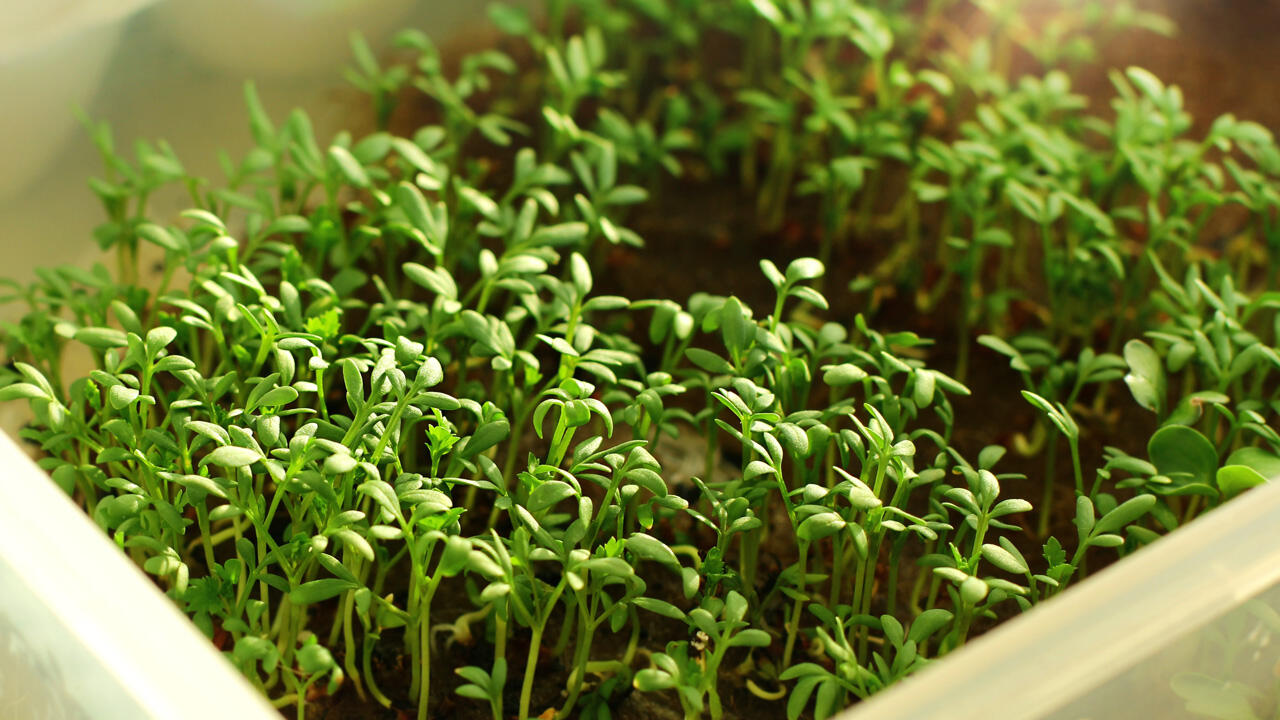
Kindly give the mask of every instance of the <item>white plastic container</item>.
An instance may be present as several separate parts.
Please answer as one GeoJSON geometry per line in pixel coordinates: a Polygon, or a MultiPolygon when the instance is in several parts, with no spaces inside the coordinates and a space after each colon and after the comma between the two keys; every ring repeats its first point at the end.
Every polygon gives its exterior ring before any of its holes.
{"type": "MultiPolygon", "coordinates": [[[[1250,717],[1242,714],[1193,714],[1187,710],[1187,688],[1196,687],[1200,701],[1214,694],[1213,681],[1230,693],[1246,686],[1259,690],[1275,712],[1280,633],[1280,481],[1257,488],[1093,576],[1040,607],[991,631],[901,684],[851,709],[840,720],[1033,720],[1118,720],[1132,718],[1250,717]]],[[[1233,701],[1225,695],[1212,697],[1214,710],[1230,709],[1233,701]]]]}
{"type": "MultiPolygon", "coordinates": [[[[447,3],[439,0],[39,0],[0,0],[0,96],[6,103],[0,115],[0,245],[5,251],[5,275],[31,279],[29,268],[71,262],[87,265],[99,256],[90,235],[103,213],[85,181],[102,173],[101,160],[75,118],[74,108],[81,107],[92,119],[112,125],[118,149],[127,153],[138,139],[169,142],[189,173],[220,179],[217,151],[224,150],[236,158],[252,146],[242,94],[246,80],[254,81],[265,108],[280,120],[294,108],[305,108],[322,140],[357,121],[366,127],[372,112],[368,98],[345,83],[340,69],[351,62],[349,34],[362,30],[375,51],[387,48],[395,30],[406,26],[424,30],[446,49],[485,27],[486,0],[447,3]]],[[[165,220],[184,208],[180,193],[152,199],[152,215],[165,220]]]]}
{"type": "Polygon", "coordinates": [[[399,27],[415,0],[168,0],[154,11],[157,27],[170,41],[220,72],[236,75],[276,75],[291,76],[320,71],[330,71],[347,61],[349,34],[358,31],[376,45],[391,31],[399,27]]]}
{"type": "Polygon", "coordinates": [[[188,620],[108,538],[8,437],[0,433],[0,578],[0,718],[16,720],[175,720],[272,720],[280,716],[188,620]]]}
{"type": "Polygon", "coordinates": [[[4,172],[0,174],[0,200],[29,184],[45,169],[76,123],[71,108],[86,105],[92,98],[106,70],[108,60],[118,44],[124,24],[134,11],[154,0],[47,0],[40,2],[0,2],[0,97],[5,99],[6,110],[0,113],[0,157],[4,157],[4,172]]]}

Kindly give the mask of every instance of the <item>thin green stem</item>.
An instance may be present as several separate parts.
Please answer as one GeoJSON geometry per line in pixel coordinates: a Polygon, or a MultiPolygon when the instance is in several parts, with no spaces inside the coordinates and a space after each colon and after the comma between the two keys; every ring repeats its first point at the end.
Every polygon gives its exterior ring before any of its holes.
{"type": "Polygon", "coordinates": [[[799,633],[805,599],[804,597],[809,545],[808,541],[800,540],[798,544],[798,561],[796,566],[798,574],[797,583],[798,594],[793,603],[792,613],[787,628],[787,635],[781,667],[785,668],[790,667],[796,638],[799,633]]]}

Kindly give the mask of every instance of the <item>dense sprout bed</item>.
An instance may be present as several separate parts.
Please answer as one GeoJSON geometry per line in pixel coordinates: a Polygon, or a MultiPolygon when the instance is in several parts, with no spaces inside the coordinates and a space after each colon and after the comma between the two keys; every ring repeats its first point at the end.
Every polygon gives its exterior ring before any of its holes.
{"type": "Polygon", "coordinates": [[[1116,1],[1054,4],[1038,31],[1000,3],[811,0],[549,0],[542,18],[499,4],[490,13],[505,36],[497,48],[446,61],[423,33],[403,32],[396,61],[383,66],[358,39],[349,79],[372,95],[374,132],[317,139],[304,111],[272,119],[246,90],[254,148],[216,180],[192,177],[163,143],[120,153],[104,125],[91,127],[107,171],[90,184],[108,214],[95,236],[119,268],[54,268],[10,295],[30,309],[3,334],[10,359],[0,398],[29,400],[36,418],[22,435],[43,449],[42,466],[172,597],[249,678],[283,708],[397,708],[420,716],[593,717],[660,714],[653,697],[686,716],[827,716],[940,658],[995,621],[1027,610],[1114,557],[1127,554],[1280,471],[1275,418],[1280,152],[1264,128],[1225,115],[1195,137],[1179,91],[1137,67],[1115,73],[1111,108],[1091,109],[1064,72],[1089,61],[1097,33],[1166,24],[1116,1]],[[175,218],[151,217],[147,198],[170,185],[185,189],[192,207],[175,218]],[[743,235],[697,240],[697,224],[729,204],[743,235]],[[977,7],[1004,33],[977,40],[956,28],[977,7]],[[69,348],[92,354],[93,372],[71,377],[62,363],[69,348]],[[640,248],[684,246],[686,267],[640,248]],[[138,256],[147,246],[164,254],[155,279],[138,256]],[[624,293],[647,281],[683,294],[624,293]],[[712,273],[732,294],[687,282],[712,273]],[[938,328],[939,346],[915,333],[938,328]]]}

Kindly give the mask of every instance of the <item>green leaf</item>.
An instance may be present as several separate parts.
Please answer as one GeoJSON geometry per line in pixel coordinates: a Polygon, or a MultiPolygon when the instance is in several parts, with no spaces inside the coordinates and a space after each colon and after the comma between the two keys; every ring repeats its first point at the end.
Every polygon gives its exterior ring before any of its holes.
{"type": "Polygon", "coordinates": [[[163,326],[151,329],[146,335],[145,342],[146,355],[150,358],[156,357],[160,351],[173,342],[177,335],[177,330],[171,327],[163,326]]]}
{"type": "Polygon", "coordinates": [[[750,4],[757,13],[771,25],[777,27],[783,25],[785,20],[777,6],[773,0],[750,0],[750,4]]]}
{"type": "Polygon", "coordinates": [[[1096,522],[1096,512],[1092,501],[1088,496],[1082,495],[1076,499],[1076,512],[1074,523],[1077,528],[1081,538],[1087,538],[1092,532],[1096,522]]]}
{"type": "Polygon", "coordinates": [[[1172,425],[1160,428],[1151,437],[1148,444],[1148,453],[1151,461],[1162,475],[1173,477],[1176,483],[1196,482],[1211,485],[1218,467],[1218,456],[1213,443],[1195,429],[1186,426],[1172,425]]]}
{"type": "Polygon", "coordinates": [[[569,263],[570,267],[570,276],[580,298],[584,298],[590,293],[593,283],[591,271],[585,259],[581,254],[575,252],[570,257],[569,263]]]}
{"type": "Polygon", "coordinates": [[[521,7],[513,6],[503,3],[493,3],[488,6],[487,12],[490,19],[499,30],[510,35],[522,36],[534,32],[533,24],[526,9],[521,7]]]}
{"type": "Polygon", "coordinates": [[[256,144],[260,146],[269,147],[274,144],[275,130],[273,124],[261,103],[253,83],[246,82],[244,88],[244,99],[249,114],[251,132],[256,144]]]}
{"type": "Polygon", "coordinates": [[[399,499],[393,487],[388,483],[382,480],[370,480],[361,484],[357,491],[370,497],[392,518],[400,518],[400,508],[399,499]]]}
{"type": "Polygon", "coordinates": [[[461,407],[460,401],[453,397],[444,393],[434,391],[430,391],[419,394],[415,398],[415,403],[419,403],[427,407],[448,411],[456,410],[461,407]]]}
{"type": "Polygon", "coordinates": [[[168,230],[158,225],[151,223],[144,223],[138,226],[137,232],[139,237],[166,250],[174,252],[184,252],[188,248],[168,230]]]}
{"type": "Polygon", "coordinates": [[[1242,465],[1253,469],[1265,478],[1273,478],[1280,477],[1280,457],[1263,449],[1252,447],[1243,447],[1231,453],[1224,464],[1231,465],[1242,465]]]}
{"type": "Polygon", "coordinates": [[[353,471],[358,465],[358,460],[345,452],[340,452],[329,456],[324,462],[323,466],[324,474],[332,476],[341,475],[353,471]]]}
{"type": "Polygon", "coordinates": [[[192,420],[185,423],[184,428],[198,435],[209,438],[219,445],[229,445],[231,441],[230,436],[226,429],[218,425],[203,421],[192,420]]]}
{"type": "Polygon", "coordinates": [[[1111,533],[1121,529],[1148,513],[1157,504],[1157,496],[1149,494],[1142,494],[1128,500],[1104,514],[1092,529],[1093,534],[1111,533]]]}
{"type": "Polygon", "coordinates": [[[907,635],[907,639],[920,644],[926,641],[935,633],[951,622],[954,616],[950,611],[940,608],[934,608],[925,611],[913,620],[907,635]]]}
{"type": "MultiPolygon", "coordinates": [[[[336,664],[331,652],[326,648],[312,642],[299,649],[296,655],[299,667],[305,675],[315,675],[336,669],[336,664]]],[[[332,687],[329,692],[335,691],[337,687],[332,687]]],[[[310,640],[315,640],[314,635],[310,640]]]]}
{"type": "Polygon", "coordinates": [[[817,279],[824,274],[824,266],[818,259],[810,257],[804,257],[791,261],[786,270],[786,281],[790,284],[807,280],[817,279]]]}
{"type": "Polygon", "coordinates": [[[638,607],[675,620],[685,620],[685,613],[675,606],[667,602],[653,598],[643,597],[639,597],[632,600],[632,604],[638,607]]]}
{"type": "Polygon", "coordinates": [[[788,295],[809,303],[820,309],[825,310],[829,309],[829,304],[827,300],[823,295],[813,288],[806,286],[796,287],[789,291],[788,295]]]}
{"type": "Polygon", "coordinates": [[[439,239],[435,236],[441,234],[424,196],[416,186],[407,182],[401,182],[395,187],[394,196],[396,206],[402,210],[412,227],[418,230],[429,242],[434,243],[439,239]]]}
{"type": "Polygon", "coordinates": [[[374,551],[367,539],[355,531],[349,528],[344,528],[334,532],[333,537],[339,540],[351,551],[355,553],[369,563],[373,563],[375,559],[374,551]]]}
{"type": "Polygon", "coordinates": [[[576,493],[573,487],[566,483],[558,480],[550,480],[537,487],[530,494],[527,506],[530,511],[536,513],[541,512],[568,498],[573,497],[576,493]]]}
{"type": "Polygon", "coordinates": [[[369,186],[370,180],[364,168],[356,158],[346,148],[339,146],[331,146],[329,150],[329,156],[334,162],[348,183],[355,187],[364,188],[369,186]]]}
{"type": "Polygon", "coordinates": [[[762,259],[759,264],[761,270],[774,288],[781,288],[786,281],[786,279],[782,273],[773,262],[767,259],[762,259]]]}
{"type": "Polygon", "coordinates": [[[1024,390],[1020,392],[1026,400],[1041,410],[1056,428],[1066,437],[1070,439],[1078,437],[1079,430],[1078,426],[1070,416],[1064,406],[1059,402],[1056,406],[1038,394],[1024,390]]]}
{"type": "Polygon", "coordinates": [[[788,422],[778,423],[775,429],[776,436],[780,441],[784,449],[795,458],[808,458],[810,451],[809,437],[798,425],[788,422]]]}
{"type": "Polygon", "coordinates": [[[834,469],[843,476],[849,484],[848,496],[851,506],[857,511],[867,511],[881,506],[882,502],[875,494],[873,490],[859,479],[850,475],[841,468],[835,467],[834,469]]]}
{"type": "Polygon", "coordinates": [[[687,358],[702,370],[714,374],[731,374],[733,369],[729,362],[715,353],[698,348],[689,348],[684,352],[687,358]]]}
{"type": "Polygon", "coordinates": [[[128,344],[126,334],[119,330],[101,327],[88,327],[76,331],[74,335],[75,340],[95,349],[102,350],[124,347],[128,344]]]}
{"type": "MultiPolygon", "coordinates": [[[[788,720],[798,720],[816,687],[824,679],[822,675],[813,674],[802,677],[791,691],[786,710],[788,720]]],[[[813,665],[810,663],[803,663],[799,665],[793,665],[788,671],[806,665],[813,665]]],[[[783,679],[790,679],[784,675],[783,679]]],[[[823,670],[824,676],[827,671],[823,670]]]]}
{"type": "Polygon", "coordinates": [[[291,403],[297,399],[299,395],[298,391],[291,386],[279,386],[263,394],[249,409],[251,411],[257,407],[268,407],[272,408],[291,403]]]}
{"type": "Polygon", "coordinates": [[[614,577],[625,578],[635,575],[632,566],[622,559],[614,557],[602,558],[589,558],[583,565],[588,571],[614,577]]]}
{"type": "Polygon", "coordinates": [[[1029,570],[1023,559],[1017,557],[1004,548],[998,545],[988,543],[983,545],[981,550],[983,558],[999,569],[1009,573],[1021,575],[1026,574],[1029,570]]]}
{"type": "Polygon", "coordinates": [[[679,572],[680,566],[678,559],[670,547],[650,535],[638,532],[632,534],[626,541],[626,547],[640,559],[655,561],[679,572]]]}
{"type": "Polygon", "coordinates": [[[775,471],[769,464],[759,460],[754,460],[749,463],[747,467],[743,472],[743,480],[748,482],[762,476],[773,474],[775,471]]]}
{"type": "Polygon", "coordinates": [[[1252,468],[1242,465],[1228,465],[1219,469],[1216,474],[1217,486],[1224,499],[1230,499],[1250,488],[1266,483],[1267,479],[1252,468]]]}
{"type": "Polygon", "coordinates": [[[796,531],[797,537],[804,540],[813,541],[827,537],[837,532],[845,527],[845,522],[836,512],[823,512],[810,516],[801,522],[796,531]]]}
{"type": "Polygon", "coordinates": [[[424,287],[447,299],[457,299],[458,291],[456,283],[446,270],[442,268],[431,269],[415,262],[408,262],[403,265],[403,270],[406,276],[415,283],[424,287]]]}
{"type": "Polygon", "coordinates": [[[721,310],[721,328],[726,347],[734,357],[747,349],[754,339],[755,324],[746,315],[746,309],[736,297],[730,297],[724,304],[721,310]]]}
{"type": "Polygon", "coordinates": [[[688,618],[696,629],[701,630],[709,636],[713,637],[719,634],[719,629],[717,621],[710,611],[703,607],[699,607],[691,610],[688,614],[688,618]]]}
{"type": "Polygon", "coordinates": [[[289,234],[306,233],[311,231],[312,227],[310,222],[307,218],[297,215],[281,215],[273,220],[264,231],[266,235],[289,234]]]}
{"type": "Polygon", "coordinates": [[[926,407],[931,404],[934,396],[936,385],[936,377],[931,370],[924,369],[917,369],[914,374],[913,400],[918,407],[926,407]]]}
{"type": "Polygon", "coordinates": [[[1114,534],[1098,534],[1089,539],[1088,545],[1093,547],[1112,548],[1121,546],[1125,542],[1122,536],[1114,534]]]}
{"type": "Polygon", "coordinates": [[[635,688],[645,692],[655,692],[675,687],[675,680],[671,675],[665,672],[650,668],[637,671],[633,681],[635,688]]]}
{"type": "Polygon", "coordinates": [[[1187,717],[1212,718],[1218,720],[1258,720],[1259,716],[1255,710],[1253,698],[1257,691],[1251,685],[1195,672],[1179,672],[1168,681],[1170,689],[1184,700],[1187,717]]]}
{"type": "Polygon", "coordinates": [[[590,227],[584,222],[569,222],[542,227],[535,231],[529,240],[529,244],[556,247],[578,244],[587,237],[590,227]]]}
{"type": "Polygon", "coordinates": [[[728,645],[731,647],[767,647],[772,644],[772,638],[766,631],[758,629],[744,629],[732,637],[728,645]]]}
{"type": "Polygon", "coordinates": [[[837,365],[829,365],[823,366],[823,380],[827,385],[835,387],[847,385],[864,380],[868,375],[863,369],[851,363],[844,363],[837,365]]]}
{"type": "Polygon", "coordinates": [[[221,467],[234,468],[245,467],[264,458],[257,450],[235,446],[223,446],[212,451],[201,461],[201,465],[212,463],[221,467]]]}
{"type": "Polygon", "coordinates": [[[1164,94],[1164,85],[1154,74],[1143,68],[1135,66],[1129,66],[1124,73],[1137,89],[1153,101],[1159,102],[1164,94]]]}
{"type": "Polygon", "coordinates": [[[1016,498],[1010,498],[1000,502],[993,508],[989,514],[990,518],[997,518],[1006,515],[1032,511],[1032,504],[1024,499],[1016,498]]]}
{"type": "Polygon", "coordinates": [[[465,446],[459,454],[465,459],[469,459],[505,440],[510,434],[510,423],[505,420],[497,420],[480,426],[468,440],[465,446]]]}
{"type": "Polygon", "coordinates": [[[456,535],[450,535],[446,540],[444,552],[443,552],[436,572],[446,577],[454,577],[466,569],[472,548],[471,542],[462,536],[456,535]]]}
{"type": "Polygon", "coordinates": [[[15,383],[0,389],[0,402],[5,402],[20,399],[34,399],[38,398],[47,399],[51,399],[41,387],[28,383],[15,383]]]}
{"type": "Polygon", "coordinates": [[[333,598],[347,590],[354,589],[359,586],[344,579],[326,578],[305,583],[291,590],[289,594],[290,601],[297,605],[312,604],[333,598]]]}
{"type": "Polygon", "coordinates": [[[1227,395],[1211,391],[1202,391],[1183,396],[1174,409],[1170,411],[1162,424],[1169,425],[1175,424],[1193,426],[1200,420],[1207,408],[1211,409],[1213,405],[1225,405],[1231,401],[1227,395]]]}
{"type": "MultiPolygon", "coordinates": [[[[478,700],[488,700],[490,696],[488,691],[479,685],[473,684],[465,684],[456,688],[455,692],[462,697],[478,700]]],[[[454,670],[460,674],[462,670],[471,669],[480,670],[471,665],[470,667],[454,670]]]]}
{"type": "Polygon", "coordinates": [[[682,579],[682,585],[683,593],[686,598],[692,598],[701,585],[702,576],[697,569],[690,567],[684,567],[681,569],[682,579]]]}
{"type": "Polygon", "coordinates": [[[195,496],[211,495],[223,499],[228,497],[224,488],[211,478],[197,475],[173,475],[169,480],[185,487],[195,496]]]}
{"type": "Polygon", "coordinates": [[[1040,224],[1047,224],[1046,208],[1043,196],[1016,181],[1009,181],[1005,187],[1005,194],[1016,210],[1033,222],[1040,224]]]}
{"type": "Polygon", "coordinates": [[[1166,393],[1166,380],[1162,363],[1158,354],[1145,342],[1134,339],[1125,344],[1123,353],[1130,372],[1123,377],[1138,405],[1163,416],[1164,400],[1166,393]]]}
{"type": "Polygon", "coordinates": [[[964,602],[971,605],[975,605],[985,599],[989,591],[989,586],[981,580],[975,577],[967,577],[959,585],[960,596],[964,602]]]}
{"type": "Polygon", "coordinates": [[[135,401],[139,396],[139,391],[126,385],[115,385],[110,388],[108,392],[108,400],[111,407],[116,410],[120,410],[126,407],[135,401]]]}
{"type": "Polygon", "coordinates": [[[1006,341],[996,336],[987,334],[988,335],[981,335],[978,339],[978,343],[1010,358],[1010,367],[1016,371],[1021,372],[1029,372],[1030,368],[1020,352],[1006,341]]]}

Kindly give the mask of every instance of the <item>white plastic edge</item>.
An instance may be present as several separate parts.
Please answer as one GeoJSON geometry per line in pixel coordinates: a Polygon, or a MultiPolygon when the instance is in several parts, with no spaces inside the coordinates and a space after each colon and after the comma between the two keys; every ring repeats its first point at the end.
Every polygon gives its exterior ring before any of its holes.
{"type": "Polygon", "coordinates": [[[120,21],[144,7],[159,0],[17,0],[7,5],[0,0],[0,67],[8,63],[24,60],[28,56],[42,52],[51,46],[64,42],[85,30],[120,21]]]}
{"type": "Polygon", "coordinates": [[[1280,581],[1280,484],[1278,480],[1256,488],[1109,567],[1026,614],[1012,620],[941,659],[914,676],[836,716],[840,720],[985,720],[996,717],[1006,720],[1042,718],[1230,610],[1280,581]]]}
{"type": "MultiPolygon", "coordinates": [[[[58,619],[79,647],[70,652],[56,644],[40,648],[70,667],[85,666],[85,655],[91,656],[100,671],[115,677],[93,679],[116,686],[147,714],[130,720],[182,718],[186,720],[279,720],[279,715],[194,626],[188,619],[4,433],[0,437],[0,561],[15,570],[22,587],[6,587],[0,594],[0,615],[33,603],[5,601],[9,593],[28,593],[22,600],[35,600],[58,619]]],[[[78,697],[73,689],[72,694],[96,718],[119,717],[109,709],[94,705],[96,697],[78,697]]]]}

